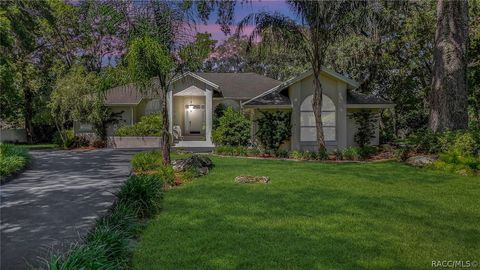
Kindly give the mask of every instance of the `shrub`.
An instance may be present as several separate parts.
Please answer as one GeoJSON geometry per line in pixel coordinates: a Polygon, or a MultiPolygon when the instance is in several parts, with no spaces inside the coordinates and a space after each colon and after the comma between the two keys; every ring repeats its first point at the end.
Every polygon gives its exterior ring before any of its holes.
{"type": "Polygon", "coordinates": [[[277,149],[275,153],[275,157],[280,158],[288,158],[289,156],[289,151],[284,149],[277,149]]]}
{"type": "Polygon", "coordinates": [[[477,154],[479,146],[475,140],[474,135],[471,133],[466,132],[464,133],[457,133],[454,142],[449,150],[454,153],[461,156],[473,156],[477,154]]]}
{"type": "Polygon", "coordinates": [[[114,262],[108,261],[107,251],[107,247],[104,245],[82,245],[78,244],[70,248],[72,249],[64,256],[59,256],[55,255],[50,258],[47,262],[47,268],[50,270],[79,269],[117,269],[121,268],[114,262]]]}
{"type": "Polygon", "coordinates": [[[74,137],[71,143],[67,148],[71,149],[74,148],[79,148],[89,146],[90,143],[88,139],[82,136],[74,136],[74,137]]]}
{"type": "Polygon", "coordinates": [[[112,224],[98,224],[89,234],[86,239],[87,245],[90,246],[96,246],[105,248],[102,255],[107,257],[107,259],[110,263],[115,265],[119,268],[126,268],[130,256],[128,248],[128,239],[129,235],[118,227],[112,224]]]}
{"type": "Polygon", "coordinates": [[[424,128],[426,129],[421,129],[409,135],[406,139],[406,144],[410,147],[416,152],[433,154],[442,151],[442,145],[440,142],[440,138],[441,138],[440,134],[432,132],[430,129],[424,128]]]}
{"type": "Polygon", "coordinates": [[[250,139],[250,122],[243,113],[235,111],[230,107],[225,110],[224,115],[219,118],[219,126],[214,130],[212,135],[214,142],[221,145],[242,146],[248,146],[250,139]]]}
{"type": "Polygon", "coordinates": [[[349,148],[345,148],[342,152],[342,155],[345,160],[360,160],[361,158],[359,151],[361,149],[358,147],[347,147],[349,148]]]}
{"type": "Polygon", "coordinates": [[[299,160],[303,159],[304,156],[303,151],[295,150],[293,151],[291,151],[289,156],[294,159],[299,159],[299,160]]]}
{"type": "Polygon", "coordinates": [[[96,148],[103,148],[107,147],[107,141],[105,140],[99,139],[97,139],[93,141],[92,146],[96,148]]]}
{"type": "Polygon", "coordinates": [[[374,138],[375,132],[375,122],[377,121],[377,117],[375,113],[370,110],[362,109],[361,111],[355,112],[351,114],[351,118],[353,118],[357,125],[358,129],[354,136],[355,141],[359,147],[363,147],[369,145],[372,138],[374,138]]]}
{"type": "Polygon", "coordinates": [[[173,184],[175,180],[175,175],[173,167],[169,165],[167,166],[166,166],[162,164],[158,170],[157,174],[164,182],[169,184],[173,184]]]}
{"type": "Polygon", "coordinates": [[[411,151],[408,147],[403,147],[401,148],[395,149],[394,154],[395,158],[399,161],[406,161],[408,158],[411,151]]]}
{"type": "Polygon", "coordinates": [[[321,152],[313,151],[304,151],[294,150],[296,151],[291,151],[289,156],[294,159],[303,160],[324,160],[328,159],[328,155],[327,151],[319,151],[321,152]]]}
{"type": "Polygon", "coordinates": [[[369,158],[374,155],[378,152],[378,149],[376,147],[372,146],[363,146],[365,147],[361,147],[358,151],[360,158],[364,160],[369,158]]]}
{"type": "Polygon", "coordinates": [[[260,149],[252,147],[250,148],[248,148],[247,151],[247,156],[255,157],[260,155],[261,153],[260,149]]]}
{"type": "Polygon", "coordinates": [[[143,116],[139,122],[131,126],[125,126],[118,128],[115,132],[115,136],[161,136],[163,125],[162,116],[158,113],[143,116]]]}
{"type": "Polygon", "coordinates": [[[286,112],[276,111],[274,112],[262,112],[262,114],[256,121],[258,125],[258,130],[256,134],[260,142],[266,150],[271,150],[276,152],[279,148],[291,135],[291,112],[286,112]]]}
{"type": "Polygon", "coordinates": [[[343,154],[343,152],[341,150],[337,149],[336,148],[333,152],[333,153],[335,156],[336,160],[342,160],[344,159],[343,154]]]}
{"type": "Polygon", "coordinates": [[[54,144],[58,145],[58,146],[66,149],[70,148],[74,141],[75,137],[73,129],[71,129],[67,130],[57,131],[54,135],[52,140],[54,144]]]}
{"type": "Polygon", "coordinates": [[[215,108],[214,110],[212,122],[213,128],[216,129],[219,125],[219,120],[224,114],[227,108],[227,107],[225,104],[221,103],[219,103],[215,108]]]}
{"type": "Polygon", "coordinates": [[[131,164],[132,162],[132,167],[135,172],[144,172],[157,170],[163,166],[162,156],[161,153],[153,151],[149,151],[151,152],[143,152],[135,154],[132,159],[131,164]]]}
{"type": "Polygon", "coordinates": [[[123,203],[134,208],[138,212],[139,217],[144,218],[149,217],[157,213],[160,209],[161,204],[160,204],[163,194],[163,183],[158,175],[153,174],[151,175],[138,175],[130,176],[117,194],[119,203],[123,203]]]}
{"type": "Polygon", "coordinates": [[[25,167],[28,163],[30,159],[30,155],[29,155],[27,150],[23,148],[14,145],[8,144],[0,144],[0,176],[6,176],[10,175],[19,170],[25,167]]]}
{"type": "Polygon", "coordinates": [[[240,156],[247,156],[247,148],[243,146],[235,146],[237,147],[233,147],[233,155],[240,156]]]}

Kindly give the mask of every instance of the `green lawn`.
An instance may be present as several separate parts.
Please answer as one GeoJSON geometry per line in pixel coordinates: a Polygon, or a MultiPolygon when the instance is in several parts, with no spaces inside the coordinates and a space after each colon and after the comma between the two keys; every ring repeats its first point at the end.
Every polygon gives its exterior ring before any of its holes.
{"type": "Polygon", "coordinates": [[[134,269],[401,269],[431,269],[432,260],[480,260],[480,179],[413,168],[395,162],[363,164],[359,163],[335,164],[212,157],[216,166],[208,176],[168,191],[164,200],[164,209],[157,218],[152,221],[142,235],[134,255],[134,269]],[[270,184],[235,184],[232,179],[239,174],[269,175],[272,179],[270,184]]]}
{"type": "Polygon", "coordinates": [[[24,148],[32,150],[37,149],[52,149],[59,148],[59,146],[55,144],[50,144],[46,143],[44,144],[17,144],[18,147],[24,148]]]}

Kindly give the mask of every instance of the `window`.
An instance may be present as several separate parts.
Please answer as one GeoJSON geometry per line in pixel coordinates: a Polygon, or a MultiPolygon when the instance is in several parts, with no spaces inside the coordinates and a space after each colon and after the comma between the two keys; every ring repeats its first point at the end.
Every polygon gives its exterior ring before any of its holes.
{"type": "MultiPolygon", "coordinates": [[[[304,142],[312,142],[316,141],[316,134],[315,119],[312,106],[313,95],[309,95],[302,103],[300,109],[300,140],[304,142]]],[[[322,95],[322,119],[325,141],[336,141],[336,117],[335,106],[332,100],[326,95],[322,95]]]]}

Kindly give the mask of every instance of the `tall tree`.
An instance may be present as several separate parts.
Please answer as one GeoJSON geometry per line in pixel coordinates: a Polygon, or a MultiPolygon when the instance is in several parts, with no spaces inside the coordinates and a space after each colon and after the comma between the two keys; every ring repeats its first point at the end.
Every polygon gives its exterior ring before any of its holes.
{"type": "Polygon", "coordinates": [[[468,127],[467,89],[466,74],[467,60],[466,56],[467,50],[468,24],[468,2],[465,0],[438,0],[437,5],[437,21],[433,56],[434,62],[433,69],[432,88],[430,94],[430,114],[429,125],[432,130],[436,132],[448,129],[463,129],[468,127]]]}
{"type": "Polygon", "coordinates": [[[361,3],[349,1],[305,1],[289,0],[288,3],[299,18],[295,20],[279,13],[272,13],[262,12],[250,15],[244,18],[239,24],[237,32],[241,33],[247,25],[254,23],[255,28],[250,36],[250,44],[261,38],[264,44],[269,44],[273,46],[282,45],[288,46],[292,49],[299,49],[304,52],[305,56],[308,61],[313,72],[313,84],[314,91],[312,105],[314,113],[316,125],[316,139],[319,150],[326,150],[321,112],[322,108],[322,95],[323,91],[321,82],[319,78],[322,67],[325,63],[326,51],[339,36],[345,33],[348,28],[351,11],[355,9],[361,3]]]}
{"type": "Polygon", "coordinates": [[[42,79],[40,67],[43,63],[41,61],[41,55],[48,47],[48,43],[41,38],[46,28],[50,27],[54,22],[50,5],[43,1],[9,1],[0,3],[0,18],[2,22],[2,61],[2,73],[15,76],[16,84],[12,84],[8,81],[2,82],[11,87],[17,87],[11,90],[19,92],[23,103],[17,104],[23,108],[23,117],[28,143],[33,143],[33,130],[34,104],[36,92],[42,84],[42,79]]]}
{"type": "Polygon", "coordinates": [[[167,93],[170,89],[173,78],[185,70],[194,70],[199,67],[210,51],[213,44],[208,35],[202,34],[198,35],[193,43],[188,43],[188,37],[185,33],[188,31],[190,19],[186,17],[185,8],[181,3],[166,1],[151,1],[141,7],[130,35],[131,39],[126,57],[132,80],[137,83],[142,91],[151,94],[160,95],[163,126],[161,142],[161,149],[164,164],[170,164],[170,150],[169,117],[167,107],[167,93]]]}

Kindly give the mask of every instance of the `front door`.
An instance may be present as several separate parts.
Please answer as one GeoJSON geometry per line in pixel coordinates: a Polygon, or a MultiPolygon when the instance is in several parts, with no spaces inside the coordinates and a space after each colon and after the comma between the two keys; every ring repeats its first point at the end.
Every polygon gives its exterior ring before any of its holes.
{"type": "Polygon", "coordinates": [[[186,124],[188,128],[187,129],[190,134],[201,134],[203,125],[205,112],[204,105],[189,105],[187,109],[186,110],[186,124]]]}

